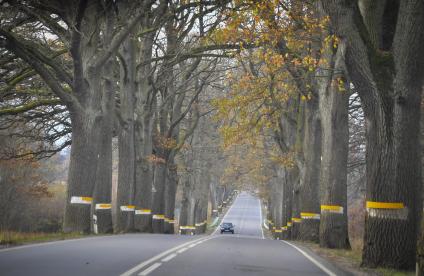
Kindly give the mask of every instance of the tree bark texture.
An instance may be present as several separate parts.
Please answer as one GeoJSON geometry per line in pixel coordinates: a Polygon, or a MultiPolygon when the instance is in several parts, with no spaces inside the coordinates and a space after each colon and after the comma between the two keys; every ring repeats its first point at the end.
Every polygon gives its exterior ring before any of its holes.
{"type": "Polygon", "coordinates": [[[299,237],[301,240],[317,242],[319,241],[319,226],[320,222],[319,217],[320,212],[319,197],[319,185],[321,154],[321,125],[318,106],[318,98],[314,95],[311,99],[306,101],[305,106],[305,119],[304,128],[305,128],[303,144],[303,150],[305,166],[302,172],[305,175],[301,178],[300,189],[300,216],[302,220],[299,229],[299,237]]]}
{"type": "Polygon", "coordinates": [[[135,176],[136,190],[135,199],[136,197],[136,208],[135,223],[135,227],[138,231],[145,232],[152,232],[152,192],[154,172],[154,163],[149,160],[153,153],[153,137],[154,111],[156,107],[155,93],[149,81],[152,71],[150,62],[145,62],[152,57],[152,47],[154,38],[154,34],[148,34],[142,38],[140,50],[140,63],[147,64],[140,66],[137,77],[138,87],[136,94],[135,119],[135,141],[136,159],[135,168],[136,172],[135,176]]]}
{"type": "Polygon", "coordinates": [[[134,227],[135,201],[134,197],[135,191],[135,158],[134,135],[134,100],[136,87],[135,78],[136,73],[135,66],[135,41],[131,38],[127,38],[122,45],[120,53],[122,57],[121,65],[120,96],[120,111],[119,115],[120,120],[118,138],[119,155],[118,178],[117,200],[116,213],[117,215],[115,232],[119,233],[124,232],[130,232],[135,230],[134,227]]]}
{"type": "MultiPolygon", "coordinates": [[[[424,35],[422,29],[424,22],[424,1],[399,1],[397,16],[393,17],[383,14],[383,20],[387,26],[393,26],[393,39],[386,41],[383,48],[375,48],[370,42],[368,31],[372,28],[363,19],[356,4],[340,1],[323,1],[324,7],[329,15],[338,34],[347,43],[346,62],[353,83],[358,90],[363,105],[366,122],[366,137],[367,145],[366,162],[367,186],[366,190],[367,210],[365,226],[363,257],[363,265],[372,267],[380,266],[409,269],[415,267],[417,229],[422,210],[421,191],[421,166],[419,131],[421,94],[424,64],[422,54],[424,43],[424,35]]],[[[379,16],[375,10],[367,10],[368,14],[375,12],[374,16],[379,16]]]]}
{"type": "Polygon", "coordinates": [[[318,88],[320,100],[319,107],[321,119],[322,135],[322,154],[320,178],[320,191],[321,211],[320,234],[320,246],[331,248],[350,248],[348,236],[347,205],[347,165],[349,133],[348,126],[348,111],[349,85],[344,77],[344,55],[345,49],[343,41],[335,52],[332,45],[328,46],[323,55],[330,67],[331,72],[317,72],[318,82],[318,88]],[[342,86],[345,91],[339,91],[339,85],[338,83],[341,79],[344,83],[342,86]]]}

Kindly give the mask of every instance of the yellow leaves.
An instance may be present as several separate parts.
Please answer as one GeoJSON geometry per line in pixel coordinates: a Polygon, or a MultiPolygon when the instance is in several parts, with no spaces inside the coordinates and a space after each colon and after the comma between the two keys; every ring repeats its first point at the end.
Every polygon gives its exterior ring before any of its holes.
{"type": "Polygon", "coordinates": [[[334,80],[334,84],[337,88],[339,92],[345,92],[346,90],[346,84],[344,80],[340,77],[339,77],[334,80]]]}
{"type": "MultiPolygon", "coordinates": [[[[273,155],[271,156],[271,160],[276,163],[283,167],[290,169],[295,167],[296,163],[295,162],[295,155],[294,151],[290,151],[290,152],[283,154],[273,155]]],[[[277,152],[279,152],[278,150],[277,152]]]]}
{"type": "Polygon", "coordinates": [[[312,94],[310,93],[306,94],[307,95],[303,94],[302,94],[300,98],[302,102],[303,101],[307,101],[312,99],[312,94]]]}
{"type": "Polygon", "coordinates": [[[177,146],[177,142],[175,139],[161,136],[156,136],[155,139],[155,143],[157,147],[168,150],[173,149],[177,146]]]}
{"type": "Polygon", "coordinates": [[[332,46],[336,50],[340,42],[340,39],[334,34],[333,34],[324,38],[324,47],[327,47],[332,46]]]}

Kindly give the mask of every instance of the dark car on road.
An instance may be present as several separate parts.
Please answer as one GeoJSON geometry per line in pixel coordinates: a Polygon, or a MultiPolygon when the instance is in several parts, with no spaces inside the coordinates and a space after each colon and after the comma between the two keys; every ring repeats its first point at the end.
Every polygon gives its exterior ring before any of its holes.
{"type": "Polygon", "coordinates": [[[232,232],[230,233],[234,234],[234,229],[235,225],[234,225],[230,222],[223,222],[225,223],[221,224],[221,234],[225,232],[232,232]]]}

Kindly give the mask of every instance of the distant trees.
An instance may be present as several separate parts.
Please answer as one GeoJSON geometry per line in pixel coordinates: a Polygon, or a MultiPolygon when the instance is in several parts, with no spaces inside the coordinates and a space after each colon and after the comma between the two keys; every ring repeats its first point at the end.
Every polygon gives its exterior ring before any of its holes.
{"type": "MultiPolygon", "coordinates": [[[[0,169],[0,206],[2,210],[0,217],[0,232],[14,231],[27,232],[44,232],[57,231],[61,228],[64,206],[65,186],[60,183],[63,176],[60,171],[63,169],[64,161],[59,157],[46,160],[37,160],[28,155],[24,158],[17,160],[8,160],[6,155],[1,154],[0,169]]],[[[19,155],[31,150],[30,147],[39,148],[36,143],[27,141],[27,146],[23,148],[20,140],[15,137],[11,137],[9,131],[2,130],[0,133],[0,148],[10,150],[8,154],[19,155]]],[[[14,131],[24,130],[25,126],[19,128],[15,128],[14,131]]]]}

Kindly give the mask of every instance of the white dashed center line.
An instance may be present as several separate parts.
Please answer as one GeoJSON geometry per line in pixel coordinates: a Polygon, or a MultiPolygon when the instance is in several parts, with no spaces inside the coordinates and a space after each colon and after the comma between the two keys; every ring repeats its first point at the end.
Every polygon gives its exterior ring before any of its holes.
{"type": "Polygon", "coordinates": [[[183,248],[177,251],[178,253],[182,253],[187,250],[189,249],[186,247],[184,248],[183,248]]]}
{"type": "Polygon", "coordinates": [[[154,263],[154,264],[137,275],[142,276],[148,275],[151,272],[156,269],[160,266],[161,266],[162,263],[154,263]]]}
{"type": "Polygon", "coordinates": [[[176,254],[171,254],[161,260],[163,262],[167,262],[177,256],[176,254]]]}

